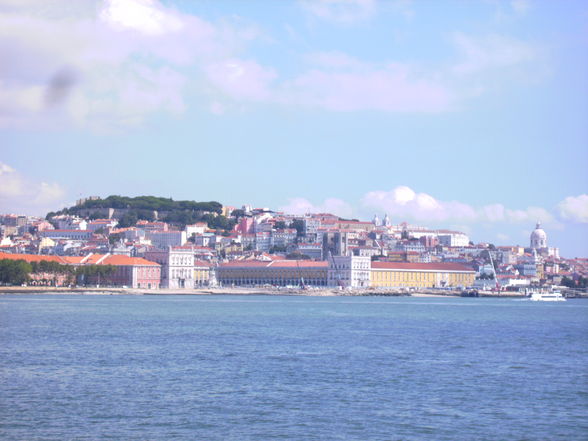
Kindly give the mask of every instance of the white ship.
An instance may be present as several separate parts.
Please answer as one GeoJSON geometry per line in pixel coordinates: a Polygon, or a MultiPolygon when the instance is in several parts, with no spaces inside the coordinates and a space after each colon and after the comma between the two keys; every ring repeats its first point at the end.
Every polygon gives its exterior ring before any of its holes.
{"type": "Polygon", "coordinates": [[[566,298],[562,295],[560,291],[554,290],[548,290],[537,289],[529,291],[528,295],[530,296],[530,300],[535,301],[566,301],[566,298]]]}

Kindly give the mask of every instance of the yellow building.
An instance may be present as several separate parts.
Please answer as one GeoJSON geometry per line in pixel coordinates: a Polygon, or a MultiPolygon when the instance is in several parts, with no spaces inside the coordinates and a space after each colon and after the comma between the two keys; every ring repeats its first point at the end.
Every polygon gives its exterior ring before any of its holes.
{"type": "Polygon", "coordinates": [[[211,265],[207,262],[196,260],[194,262],[194,286],[205,286],[209,285],[210,281],[210,273],[212,270],[211,265]]]}
{"type": "Polygon", "coordinates": [[[379,288],[387,288],[410,287],[421,288],[444,287],[465,287],[473,285],[475,278],[475,272],[472,268],[465,265],[454,263],[419,263],[397,262],[387,262],[375,261],[371,263],[370,287],[379,288]]]}

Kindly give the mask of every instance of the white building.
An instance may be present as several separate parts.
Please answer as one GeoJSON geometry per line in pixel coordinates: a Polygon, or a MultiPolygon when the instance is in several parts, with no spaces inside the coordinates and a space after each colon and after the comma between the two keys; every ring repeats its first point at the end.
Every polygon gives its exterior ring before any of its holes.
{"type": "Polygon", "coordinates": [[[51,221],[56,224],[56,229],[67,230],[86,230],[87,226],[87,222],[83,219],[76,216],[66,215],[59,215],[51,218],[51,221]]]}
{"type": "Polygon", "coordinates": [[[535,230],[531,233],[530,238],[530,248],[539,250],[547,247],[547,236],[545,232],[541,227],[540,222],[537,222],[535,230]]]}
{"type": "Polygon", "coordinates": [[[286,246],[290,244],[294,243],[298,232],[294,229],[281,229],[279,230],[273,230],[271,233],[271,246],[286,246]]]}
{"type": "Polygon", "coordinates": [[[53,239],[65,239],[84,240],[89,240],[92,236],[93,232],[89,230],[69,229],[65,230],[59,229],[53,230],[47,230],[39,232],[39,237],[47,237],[53,239]]]}
{"type": "Polygon", "coordinates": [[[189,289],[194,288],[194,273],[195,269],[194,264],[194,249],[191,247],[169,247],[166,249],[153,250],[145,253],[145,259],[156,262],[161,265],[161,281],[160,285],[162,288],[183,289],[189,289]]]}
{"type": "Polygon", "coordinates": [[[106,230],[114,228],[118,223],[115,219],[97,219],[92,221],[87,224],[87,229],[92,231],[96,231],[97,230],[102,229],[106,230]]]}
{"type": "Polygon", "coordinates": [[[186,233],[185,231],[146,231],[146,237],[151,240],[152,244],[156,247],[161,249],[165,249],[170,246],[174,247],[181,246],[185,244],[187,240],[186,233]]]}
{"type": "Polygon", "coordinates": [[[271,247],[271,230],[269,231],[263,231],[255,233],[255,250],[267,252],[271,247]]]}
{"type": "Polygon", "coordinates": [[[199,222],[192,225],[186,225],[185,230],[188,238],[192,236],[193,235],[197,235],[204,234],[207,228],[207,224],[203,222],[199,222]]]}
{"type": "Polygon", "coordinates": [[[371,259],[366,256],[330,256],[329,260],[328,275],[328,285],[346,288],[368,287],[370,283],[371,259]]]}
{"type": "Polygon", "coordinates": [[[465,234],[460,232],[444,232],[437,235],[438,240],[440,245],[450,247],[464,247],[468,246],[470,241],[469,237],[465,234]]]}
{"type": "Polygon", "coordinates": [[[540,222],[537,222],[535,230],[531,233],[530,238],[530,249],[538,251],[541,255],[545,256],[545,255],[554,257],[559,258],[559,249],[555,247],[547,247],[547,236],[545,232],[541,227],[540,222]]]}

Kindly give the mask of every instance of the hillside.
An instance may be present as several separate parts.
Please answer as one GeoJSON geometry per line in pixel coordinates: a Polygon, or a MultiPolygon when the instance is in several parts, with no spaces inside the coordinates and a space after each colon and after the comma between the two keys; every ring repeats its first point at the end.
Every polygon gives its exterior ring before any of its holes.
{"type": "Polygon", "coordinates": [[[173,199],[153,196],[144,196],[132,197],[112,195],[106,198],[87,200],[80,204],[55,212],[48,213],[46,217],[48,220],[57,215],[64,214],[77,215],[91,219],[110,217],[117,219],[121,228],[135,225],[138,220],[160,220],[180,227],[197,222],[207,222],[209,227],[228,230],[233,227],[234,221],[221,215],[223,205],[215,201],[204,202],[188,201],[174,201],[173,199]]]}

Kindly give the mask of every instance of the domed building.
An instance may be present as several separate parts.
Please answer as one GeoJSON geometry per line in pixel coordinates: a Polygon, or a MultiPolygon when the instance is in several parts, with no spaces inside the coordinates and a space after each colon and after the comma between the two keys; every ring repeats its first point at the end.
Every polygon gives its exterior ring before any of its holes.
{"type": "Polygon", "coordinates": [[[538,250],[540,249],[547,248],[547,236],[545,232],[541,227],[540,221],[538,222],[535,229],[530,236],[530,248],[538,250]]]}

